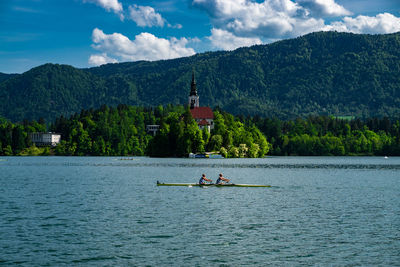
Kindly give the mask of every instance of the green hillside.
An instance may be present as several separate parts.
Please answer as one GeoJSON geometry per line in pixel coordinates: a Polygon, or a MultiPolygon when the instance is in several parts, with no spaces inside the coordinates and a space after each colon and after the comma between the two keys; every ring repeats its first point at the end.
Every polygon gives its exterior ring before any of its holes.
{"type": "Polygon", "coordinates": [[[9,74],[1,73],[0,71],[0,82],[4,81],[12,77],[14,77],[18,74],[9,74]]]}
{"type": "Polygon", "coordinates": [[[35,119],[42,117],[49,121],[54,120],[59,114],[68,115],[79,111],[83,108],[97,108],[103,104],[112,105],[123,104],[147,106],[156,106],[160,104],[185,104],[189,92],[192,68],[195,67],[198,91],[201,105],[217,106],[233,114],[271,116],[286,119],[311,115],[324,115],[370,117],[380,116],[399,117],[400,113],[400,33],[381,35],[365,35],[331,32],[320,32],[293,39],[281,41],[271,44],[242,48],[229,52],[209,52],[183,58],[150,62],[144,61],[104,65],[99,67],[87,69],[77,69],[70,66],[47,64],[0,82],[0,115],[12,120],[35,119]]]}

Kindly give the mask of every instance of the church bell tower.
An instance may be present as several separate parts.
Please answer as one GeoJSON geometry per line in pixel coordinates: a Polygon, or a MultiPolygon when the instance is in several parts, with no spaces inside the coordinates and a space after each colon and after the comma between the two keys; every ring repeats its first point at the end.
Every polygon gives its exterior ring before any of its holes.
{"type": "Polygon", "coordinates": [[[191,109],[196,108],[194,107],[199,107],[199,97],[197,93],[196,81],[195,78],[194,70],[193,69],[192,76],[191,89],[189,97],[189,105],[191,109]]]}

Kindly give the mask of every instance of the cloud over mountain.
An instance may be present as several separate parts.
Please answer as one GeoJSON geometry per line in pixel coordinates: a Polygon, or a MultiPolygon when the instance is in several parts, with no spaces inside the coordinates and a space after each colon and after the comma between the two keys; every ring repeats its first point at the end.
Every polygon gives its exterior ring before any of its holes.
{"type": "Polygon", "coordinates": [[[225,50],[233,50],[239,47],[255,45],[256,44],[260,44],[263,42],[258,38],[252,38],[238,37],[231,33],[231,32],[220,29],[216,29],[214,27],[211,31],[211,36],[207,38],[211,41],[211,42],[213,46],[217,48],[221,48],[225,50]]]}
{"type": "Polygon", "coordinates": [[[239,37],[258,37],[267,39],[272,38],[281,38],[285,36],[291,36],[308,32],[309,30],[320,29],[324,24],[323,20],[311,17],[309,12],[304,8],[298,4],[289,0],[266,0],[260,3],[254,1],[244,0],[193,0],[193,5],[203,9],[210,15],[212,23],[214,27],[228,31],[239,37]]]}
{"type": "Polygon", "coordinates": [[[342,16],[351,15],[352,13],[341,5],[337,4],[334,0],[300,0],[296,2],[298,3],[305,8],[307,8],[313,16],[322,17],[328,17],[330,16],[335,17],[342,16]]]}
{"type": "Polygon", "coordinates": [[[183,38],[178,39],[173,37],[169,39],[159,38],[149,33],[144,32],[136,35],[134,40],[131,40],[127,37],[119,33],[105,34],[102,30],[95,28],[92,34],[93,48],[101,52],[101,54],[93,55],[91,57],[90,63],[96,65],[102,64],[115,61],[122,61],[152,60],[169,59],[193,55],[196,52],[191,48],[185,46],[189,43],[189,39],[183,38]]]}
{"type": "Polygon", "coordinates": [[[100,54],[95,54],[90,56],[89,59],[89,64],[92,65],[97,66],[109,63],[116,63],[118,62],[116,59],[108,57],[106,53],[102,53],[100,54]]]}
{"type": "Polygon", "coordinates": [[[354,18],[348,17],[343,18],[343,21],[333,22],[332,24],[325,27],[324,30],[334,30],[342,32],[365,33],[375,34],[380,33],[392,33],[400,31],[400,18],[396,17],[389,13],[382,13],[373,17],[360,15],[354,18]]]}
{"type": "Polygon", "coordinates": [[[237,45],[256,44],[260,39],[264,44],[274,40],[303,35],[311,32],[332,30],[359,33],[389,33],[400,31],[399,19],[390,13],[384,13],[371,17],[360,15],[354,18],[348,16],[353,13],[333,0],[266,0],[262,1],[248,0],[192,0],[192,5],[205,11],[209,16],[211,20],[212,27],[210,39],[214,47],[225,49],[231,49],[237,45]],[[325,18],[338,18],[329,24],[326,24],[325,18]]]}
{"type": "MultiPolygon", "coordinates": [[[[239,47],[272,42],[276,40],[295,37],[317,31],[333,31],[360,33],[390,33],[400,31],[400,18],[388,13],[381,13],[373,17],[361,15],[352,17],[352,12],[333,0],[191,0],[192,6],[202,10],[209,16],[211,27],[210,35],[202,38],[202,46],[214,49],[233,50],[239,47]]],[[[95,65],[121,61],[170,59],[195,54],[195,50],[190,47],[191,40],[200,40],[196,37],[190,38],[180,37],[159,38],[148,32],[143,32],[135,36],[133,40],[119,33],[107,34],[97,28],[92,33],[92,47],[101,52],[90,56],[89,63],[95,65]]],[[[118,14],[123,18],[124,16],[135,22],[138,27],[157,27],[182,28],[181,24],[172,25],[159,13],[152,6],[131,5],[124,11],[121,3],[117,0],[82,0],[94,3],[118,14]]]]}

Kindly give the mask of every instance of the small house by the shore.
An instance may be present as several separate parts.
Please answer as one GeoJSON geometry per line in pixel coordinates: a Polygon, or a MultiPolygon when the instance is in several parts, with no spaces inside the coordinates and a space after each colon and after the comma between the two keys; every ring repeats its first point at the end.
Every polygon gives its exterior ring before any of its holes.
{"type": "Polygon", "coordinates": [[[56,146],[60,143],[61,139],[61,134],[54,133],[50,132],[44,133],[46,132],[32,132],[34,133],[30,133],[29,136],[31,140],[31,142],[37,146],[56,146]]]}

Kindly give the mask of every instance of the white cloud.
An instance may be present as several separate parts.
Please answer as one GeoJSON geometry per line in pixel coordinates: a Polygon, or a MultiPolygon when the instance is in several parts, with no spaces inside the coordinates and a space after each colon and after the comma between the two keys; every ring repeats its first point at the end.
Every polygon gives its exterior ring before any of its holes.
{"type": "Polygon", "coordinates": [[[260,44],[262,43],[260,39],[258,38],[248,38],[238,37],[234,35],[230,32],[224,30],[218,29],[213,28],[211,31],[212,35],[208,38],[211,42],[214,47],[219,48],[226,50],[233,50],[239,47],[248,46],[250,46],[256,44],[260,44]]]}
{"type": "Polygon", "coordinates": [[[172,25],[168,23],[167,26],[171,28],[180,29],[183,27],[181,26],[183,25],[179,24],[172,25]]]}
{"type": "Polygon", "coordinates": [[[231,32],[238,37],[264,38],[269,39],[274,38],[289,37],[310,32],[310,30],[321,29],[324,25],[323,19],[317,19],[310,16],[310,12],[306,9],[298,4],[290,0],[266,0],[260,3],[248,0],[193,0],[193,5],[202,8],[209,14],[212,19],[212,25],[216,28],[231,32]]]}
{"type": "Polygon", "coordinates": [[[103,54],[95,54],[90,56],[89,60],[89,64],[97,66],[109,63],[116,63],[118,62],[116,59],[108,57],[106,53],[101,53],[103,54]]]}
{"type": "Polygon", "coordinates": [[[149,27],[156,26],[163,27],[165,21],[160,14],[155,12],[154,8],[153,8],[149,6],[142,6],[132,5],[134,6],[129,6],[130,18],[134,21],[135,21],[138,26],[143,27],[149,27]]]}
{"type": "Polygon", "coordinates": [[[364,16],[360,15],[354,18],[348,16],[352,13],[334,0],[219,0],[192,0],[192,5],[204,10],[210,17],[213,30],[208,38],[214,46],[225,49],[229,49],[249,43],[261,41],[265,43],[274,40],[291,37],[295,37],[316,31],[329,30],[344,31],[358,33],[388,33],[400,31],[400,18],[388,13],[379,14],[374,17],[364,16]],[[342,17],[327,25],[324,19],[326,17],[342,17]]]}
{"type": "Polygon", "coordinates": [[[112,11],[117,14],[122,12],[123,10],[122,4],[117,0],[84,0],[82,1],[87,2],[94,3],[102,7],[108,11],[112,11]]]}
{"type": "Polygon", "coordinates": [[[337,4],[334,0],[301,0],[297,1],[300,5],[306,8],[310,11],[312,15],[315,15],[319,17],[328,16],[340,16],[351,15],[352,13],[346,9],[341,5],[337,4]]]}
{"type": "Polygon", "coordinates": [[[343,21],[339,21],[331,23],[331,25],[328,25],[323,29],[328,31],[333,30],[344,32],[363,33],[377,34],[378,33],[392,33],[400,31],[400,18],[396,17],[389,13],[382,13],[373,17],[360,15],[355,18],[347,17],[343,18],[343,21]]]}
{"type": "Polygon", "coordinates": [[[160,27],[164,27],[164,25],[167,25],[167,27],[172,28],[181,29],[182,25],[181,24],[177,24],[173,25],[167,22],[167,20],[163,18],[161,14],[157,13],[154,8],[149,6],[144,6],[133,5],[129,6],[129,18],[133,20],[140,27],[154,27],[152,26],[160,27]]]}
{"type": "Polygon", "coordinates": [[[127,37],[119,33],[105,34],[102,30],[95,28],[92,34],[93,48],[113,57],[124,61],[153,60],[169,59],[192,55],[196,52],[191,48],[185,46],[188,44],[189,40],[185,38],[178,39],[173,37],[169,39],[159,38],[149,33],[144,32],[138,35],[136,35],[134,40],[131,40],[127,37]]]}

